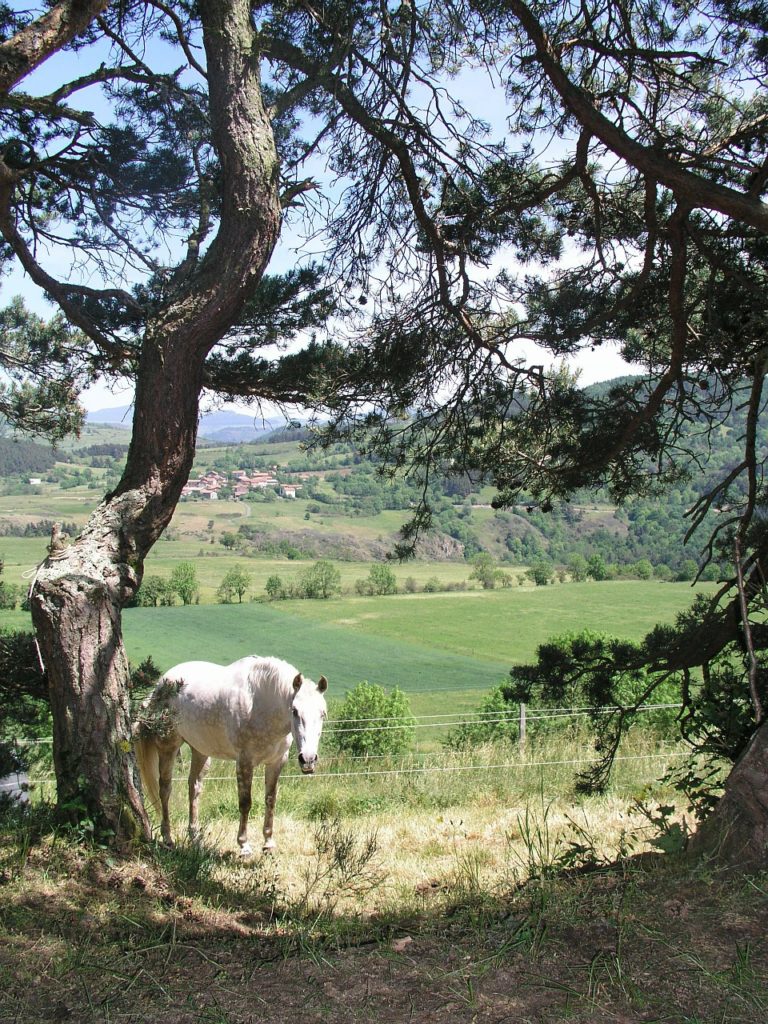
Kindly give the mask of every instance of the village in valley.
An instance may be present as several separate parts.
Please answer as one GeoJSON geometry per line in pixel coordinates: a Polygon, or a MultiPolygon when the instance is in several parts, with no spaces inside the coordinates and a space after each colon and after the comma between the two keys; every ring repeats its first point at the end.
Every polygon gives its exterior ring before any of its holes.
{"type": "Polygon", "coordinates": [[[272,488],[283,498],[296,499],[298,487],[294,484],[281,483],[275,474],[277,467],[273,467],[271,472],[254,472],[238,469],[227,475],[215,470],[210,470],[195,479],[190,479],[182,490],[181,499],[218,500],[225,493],[228,498],[238,500],[247,496],[250,492],[272,488]]]}

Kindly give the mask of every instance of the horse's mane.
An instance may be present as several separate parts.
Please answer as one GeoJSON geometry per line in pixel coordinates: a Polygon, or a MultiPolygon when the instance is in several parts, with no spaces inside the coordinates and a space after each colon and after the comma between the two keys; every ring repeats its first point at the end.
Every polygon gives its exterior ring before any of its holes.
{"type": "Polygon", "coordinates": [[[252,655],[253,664],[248,673],[249,682],[253,685],[264,686],[265,684],[270,686],[276,694],[288,700],[294,695],[293,681],[300,670],[282,659],[271,656],[252,655]]]}

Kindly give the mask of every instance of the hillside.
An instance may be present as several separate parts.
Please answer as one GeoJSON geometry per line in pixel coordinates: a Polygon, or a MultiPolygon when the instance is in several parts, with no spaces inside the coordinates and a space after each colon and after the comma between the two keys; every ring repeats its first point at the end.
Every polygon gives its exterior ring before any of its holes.
{"type": "MultiPolygon", "coordinates": [[[[231,552],[254,558],[331,559],[347,561],[383,560],[391,552],[400,528],[424,495],[415,482],[382,474],[377,463],[361,458],[349,445],[337,444],[323,450],[306,446],[310,436],[305,429],[259,421],[243,414],[216,412],[203,419],[203,431],[212,435],[265,428],[256,439],[237,444],[201,438],[190,483],[197,492],[179,506],[168,536],[223,545],[231,552]],[[215,489],[216,506],[205,509],[215,489]],[[207,487],[206,474],[217,482],[207,487]],[[264,485],[251,484],[258,475],[264,485]]],[[[685,545],[686,514],[711,481],[724,475],[738,458],[743,416],[737,411],[710,436],[693,426],[685,444],[693,474],[651,498],[634,498],[617,509],[606,492],[575,494],[573,501],[544,512],[530,503],[499,510],[492,508],[493,489],[465,476],[432,477],[426,496],[433,513],[433,530],[422,535],[416,556],[429,561],[470,561],[485,553],[501,566],[537,566],[544,578],[560,570],[574,578],[631,575],[692,579],[706,536],[685,545]]],[[[82,512],[118,481],[129,438],[122,422],[126,409],[115,409],[90,415],[113,420],[103,424],[88,422],[81,438],[67,443],[66,452],[9,442],[0,451],[0,476],[5,494],[29,492],[29,477],[43,476],[41,494],[50,499],[60,492],[85,488],[82,512]]],[[[768,450],[768,430],[761,428],[758,439],[761,449],[768,450]]],[[[593,386],[597,393],[606,392],[612,382],[593,386]]],[[[717,578],[718,566],[709,566],[707,578],[717,578]]],[[[14,532],[14,524],[0,524],[3,533],[14,532]]],[[[41,518],[65,514],[51,508],[41,518]]]]}

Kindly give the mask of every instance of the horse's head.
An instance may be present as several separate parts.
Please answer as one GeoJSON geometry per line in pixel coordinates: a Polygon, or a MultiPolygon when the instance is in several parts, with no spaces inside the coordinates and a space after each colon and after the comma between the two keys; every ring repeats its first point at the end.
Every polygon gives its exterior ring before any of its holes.
{"type": "Polygon", "coordinates": [[[297,747],[299,764],[304,775],[314,773],[318,758],[318,748],[324,722],[327,712],[325,699],[323,695],[329,684],[323,675],[317,683],[303,677],[299,672],[293,680],[292,718],[291,729],[297,747]]]}

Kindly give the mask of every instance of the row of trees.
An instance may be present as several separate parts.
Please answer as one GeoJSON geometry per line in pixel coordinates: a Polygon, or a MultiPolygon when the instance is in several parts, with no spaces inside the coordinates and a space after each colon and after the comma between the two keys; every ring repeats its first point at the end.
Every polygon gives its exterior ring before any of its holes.
{"type": "Polygon", "coordinates": [[[182,561],[175,566],[168,579],[155,574],[148,575],[143,579],[141,587],[137,590],[134,602],[137,606],[147,607],[158,606],[167,606],[175,604],[178,597],[185,606],[199,602],[199,584],[196,567],[192,562],[182,561]]]}
{"type": "MultiPolygon", "coordinates": [[[[578,582],[589,579],[602,581],[619,577],[647,580],[659,575],[648,561],[627,567],[622,574],[615,565],[607,565],[596,555],[589,562],[577,556],[568,566],[558,567],[542,560],[527,568],[523,578],[539,586],[570,580],[578,582]]],[[[284,580],[279,574],[272,574],[267,578],[264,589],[269,600],[304,599],[328,599],[341,593],[341,572],[333,562],[321,559],[303,569],[294,579],[284,580]]],[[[179,562],[168,578],[153,574],[146,575],[137,593],[135,603],[139,607],[173,606],[179,600],[186,606],[200,601],[200,586],[194,562],[179,562]]],[[[467,588],[467,582],[476,581],[485,589],[508,588],[517,583],[517,578],[502,568],[487,554],[480,554],[475,557],[468,581],[447,583],[431,576],[421,586],[413,576],[407,577],[403,585],[404,593],[416,593],[420,590],[429,593],[467,588]]],[[[368,576],[355,580],[354,589],[359,596],[384,596],[397,594],[399,590],[397,578],[392,568],[384,562],[370,565],[368,576]]],[[[253,575],[241,565],[236,565],[226,571],[216,591],[217,600],[223,604],[241,603],[252,588],[253,575]]],[[[0,607],[14,608],[25,593],[24,589],[0,580],[0,607]]],[[[696,575],[697,567],[693,562],[687,576],[681,578],[690,581],[696,575]]],[[[670,573],[663,578],[672,578],[670,573]]]]}
{"type": "MultiPolygon", "coordinates": [[[[146,576],[136,594],[135,605],[142,607],[171,606],[175,604],[177,598],[186,606],[200,601],[200,587],[195,564],[188,561],[182,561],[175,566],[168,579],[155,574],[146,576]]],[[[252,575],[240,566],[233,566],[225,573],[217,590],[217,597],[221,603],[241,603],[251,587],[252,575]]]]}
{"type": "Polygon", "coordinates": [[[292,598],[326,600],[341,592],[341,572],[331,561],[321,559],[301,571],[296,578],[290,581],[285,581],[277,574],[270,575],[265,584],[265,590],[269,600],[282,600],[292,598]]]}

